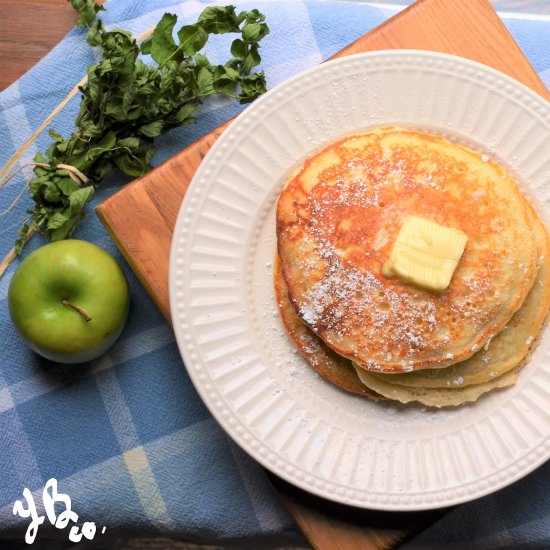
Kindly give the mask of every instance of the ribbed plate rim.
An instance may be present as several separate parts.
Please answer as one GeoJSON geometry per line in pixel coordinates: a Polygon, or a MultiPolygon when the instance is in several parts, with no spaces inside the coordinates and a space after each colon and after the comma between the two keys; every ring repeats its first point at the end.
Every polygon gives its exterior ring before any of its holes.
{"type": "Polygon", "coordinates": [[[198,374],[206,368],[197,350],[197,344],[189,335],[186,328],[192,321],[192,316],[181,297],[181,284],[178,280],[184,256],[188,249],[187,228],[192,227],[192,222],[200,212],[197,208],[204,193],[203,180],[223,155],[224,148],[231,144],[238,129],[264,105],[274,100],[276,94],[284,94],[285,90],[300,83],[312,75],[321,75],[336,68],[340,70],[348,64],[363,62],[383,65],[404,57],[422,66],[426,64],[442,63],[446,69],[456,73],[463,69],[474,69],[490,82],[507,86],[513,96],[525,100],[533,115],[550,127],[550,112],[548,102],[530,89],[503,73],[474,61],[448,54],[414,50],[389,50],[357,54],[330,61],[302,72],[274,88],[254,103],[238,117],[216,142],[195,174],[179,212],[170,253],[169,280],[169,294],[171,311],[177,343],[191,380],[202,399],[214,417],[233,440],[262,465],[284,479],[305,490],[331,500],[360,507],[391,511],[404,510],[421,510],[454,505],[486,495],[510,484],[531,472],[550,458],[550,444],[548,440],[529,450],[527,459],[523,456],[517,458],[516,462],[522,462],[504,479],[492,473],[479,477],[490,480],[481,487],[463,494],[448,495],[429,502],[415,496],[399,495],[398,499],[390,495],[380,498],[365,491],[349,488],[355,496],[336,494],[329,487],[323,488],[309,482],[311,474],[294,465],[294,471],[276,467],[270,460],[270,449],[265,447],[265,442],[256,439],[224,403],[222,399],[215,403],[212,398],[212,388],[206,389],[206,384],[198,374]],[[242,434],[248,434],[246,441],[242,434]]]}

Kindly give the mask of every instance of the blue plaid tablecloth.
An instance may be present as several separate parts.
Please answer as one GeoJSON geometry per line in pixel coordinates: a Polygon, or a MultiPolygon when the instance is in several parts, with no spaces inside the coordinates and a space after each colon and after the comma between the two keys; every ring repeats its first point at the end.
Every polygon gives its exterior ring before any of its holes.
{"type": "MultiPolygon", "coordinates": [[[[269,544],[304,544],[287,513],[279,502],[261,468],[229,440],[199,399],[186,373],[172,333],[133,274],[93,212],[74,236],[94,242],[115,256],[128,277],[132,299],[129,320],[119,342],[103,357],[83,367],[60,366],[40,359],[24,345],[8,318],[7,289],[20,260],[15,261],[0,282],[0,539],[20,542],[30,521],[12,513],[14,503],[28,487],[39,505],[44,484],[53,477],[58,481],[58,490],[72,498],[72,508],[80,517],[79,523],[92,520],[98,527],[96,541],[111,534],[159,535],[212,543],[225,543],[262,548],[269,544]]],[[[272,32],[263,43],[262,56],[270,87],[328,57],[393,15],[397,8],[365,3],[326,1],[257,1],[236,4],[239,9],[260,8],[266,15],[272,32]]],[[[510,488],[470,504],[458,507],[406,546],[412,550],[435,548],[550,548],[550,468],[548,464],[510,488]]],[[[86,44],[84,31],[75,29],[40,63],[0,95],[0,165],[4,164],[76,83],[98,55],[86,44]]],[[[101,16],[107,26],[120,26],[137,34],[154,25],[167,10],[178,15],[180,24],[193,21],[208,2],[163,0],[119,0],[108,2],[101,16]]],[[[505,23],[545,82],[550,84],[550,19],[504,17],[505,23]]],[[[159,140],[155,164],[163,161],[244,108],[225,100],[208,101],[196,125],[175,131],[159,140]]],[[[0,220],[0,257],[11,248],[16,230],[30,204],[26,198],[0,220]]],[[[70,133],[79,104],[75,97],[50,125],[63,135],[70,133]]],[[[0,192],[2,210],[14,198],[26,181],[22,174],[0,192]]],[[[67,531],[54,530],[47,520],[39,527],[36,546],[50,537],[67,540],[67,531]]],[[[51,141],[44,133],[29,149],[19,164],[25,164],[51,141]]],[[[127,180],[114,178],[96,195],[94,205],[101,201],[127,180]]],[[[230,38],[220,37],[209,47],[208,55],[217,58],[230,38]]],[[[39,237],[34,237],[23,256],[45,242],[39,237]]]]}

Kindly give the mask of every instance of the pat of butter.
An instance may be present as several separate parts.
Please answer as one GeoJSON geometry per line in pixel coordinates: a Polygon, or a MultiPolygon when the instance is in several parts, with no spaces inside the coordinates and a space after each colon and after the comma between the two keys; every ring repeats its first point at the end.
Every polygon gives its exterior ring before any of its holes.
{"type": "Polygon", "coordinates": [[[459,261],[464,251],[468,238],[466,234],[460,230],[440,225],[424,218],[416,216],[406,217],[391,251],[390,257],[383,267],[382,274],[388,277],[395,276],[406,282],[434,291],[441,292],[447,288],[459,261]]]}

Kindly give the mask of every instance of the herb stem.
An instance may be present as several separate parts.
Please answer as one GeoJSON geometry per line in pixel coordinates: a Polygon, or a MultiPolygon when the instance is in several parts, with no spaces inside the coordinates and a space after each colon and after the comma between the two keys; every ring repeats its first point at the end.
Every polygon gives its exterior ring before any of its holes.
{"type": "MultiPolygon", "coordinates": [[[[15,259],[18,254],[16,247],[13,247],[6,255],[0,263],[0,278],[2,277],[6,270],[14,259],[15,259]]],[[[35,231],[31,225],[27,231],[22,241],[23,245],[31,238],[35,231]]]]}

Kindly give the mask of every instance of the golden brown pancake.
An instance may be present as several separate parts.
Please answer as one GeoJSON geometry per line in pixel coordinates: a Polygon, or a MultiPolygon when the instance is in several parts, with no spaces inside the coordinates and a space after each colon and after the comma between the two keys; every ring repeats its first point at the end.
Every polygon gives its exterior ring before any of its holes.
{"type": "Polygon", "coordinates": [[[550,304],[550,254],[548,237],[543,226],[538,223],[541,248],[540,266],[536,282],[522,307],[513,317],[504,332],[496,336],[487,350],[481,350],[467,361],[442,369],[425,370],[403,374],[382,375],[370,372],[363,376],[364,370],[332,351],[296,315],[289,301],[278,257],[275,258],[274,281],[277,301],[285,329],[297,349],[321,376],[345,390],[375,399],[393,399],[406,403],[416,401],[428,406],[456,406],[473,401],[492,390],[513,385],[520,369],[525,364],[528,353],[534,346],[550,304]],[[402,388],[398,389],[390,386],[394,382],[402,388]],[[385,395],[376,393],[375,388],[385,395]],[[463,390],[471,385],[469,390],[463,390]]]}
{"type": "Polygon", "coordinates": [[[384,399],[368,388],[361,382],[354,369],[351,361],[337,354],[327,346],[298,318],[288,300],[287,291],[282,273],[279,259],[276,255],[274,263],[274,285],[276,299],[283,324],[288,335],[298,351],[320,375],[342,389],[354,393],[376,399],[384,399]]]}
{"type": "Polygon", "coordinates": [[[336,353],[358,363],[364,368],[379,372],[408,372],[419,369],[444,367],[470,357],[500,331],[522,304],[533,283],[536,272],[536,245],[528,214],[516,184],[504,169],[473,150],[452,144],[440,137],[397,128],[384,128],[363,134],[343,138],[307,160],[293,175],[279,198],[277,209],[278,250],[289,297],[297,315],[336,353]],[[449,287],[440,294],[419,289],[396,278],[386,278],[380,273],[406,215],[421,216],[442,225],[462,230],[470,238],[449,287]]]}
{"type": "Polygon", "coordinates": [[[447,388],[429,388],[413,387],[391,384],[374,373],[360,367],[356,366],[357,374],[366,386],[390,399],[404,403],[417,402],[427,406],[438,408],[456,406],[475,401],[483,395],[497,389],[502,389],[514,385],[521,367],[520,366],[490,381],[463,387],[447,388]]]}
{"type": "Polygon", "coordinates": [[[528,354],[541,330],[550,308],[550,245],[546,229],[532,209],[532,214],[536,229],[535,233],[537,241],[540,264],[534,284],[520,309],[513,316],[505,328],[490,341],[487,346],[468,359],[443,369],[428,369],[402,374],[373,374],[388,383],[419,388],[438,388],[461,387],[488,382],[504,374],[520,364],[528,354]]]}

